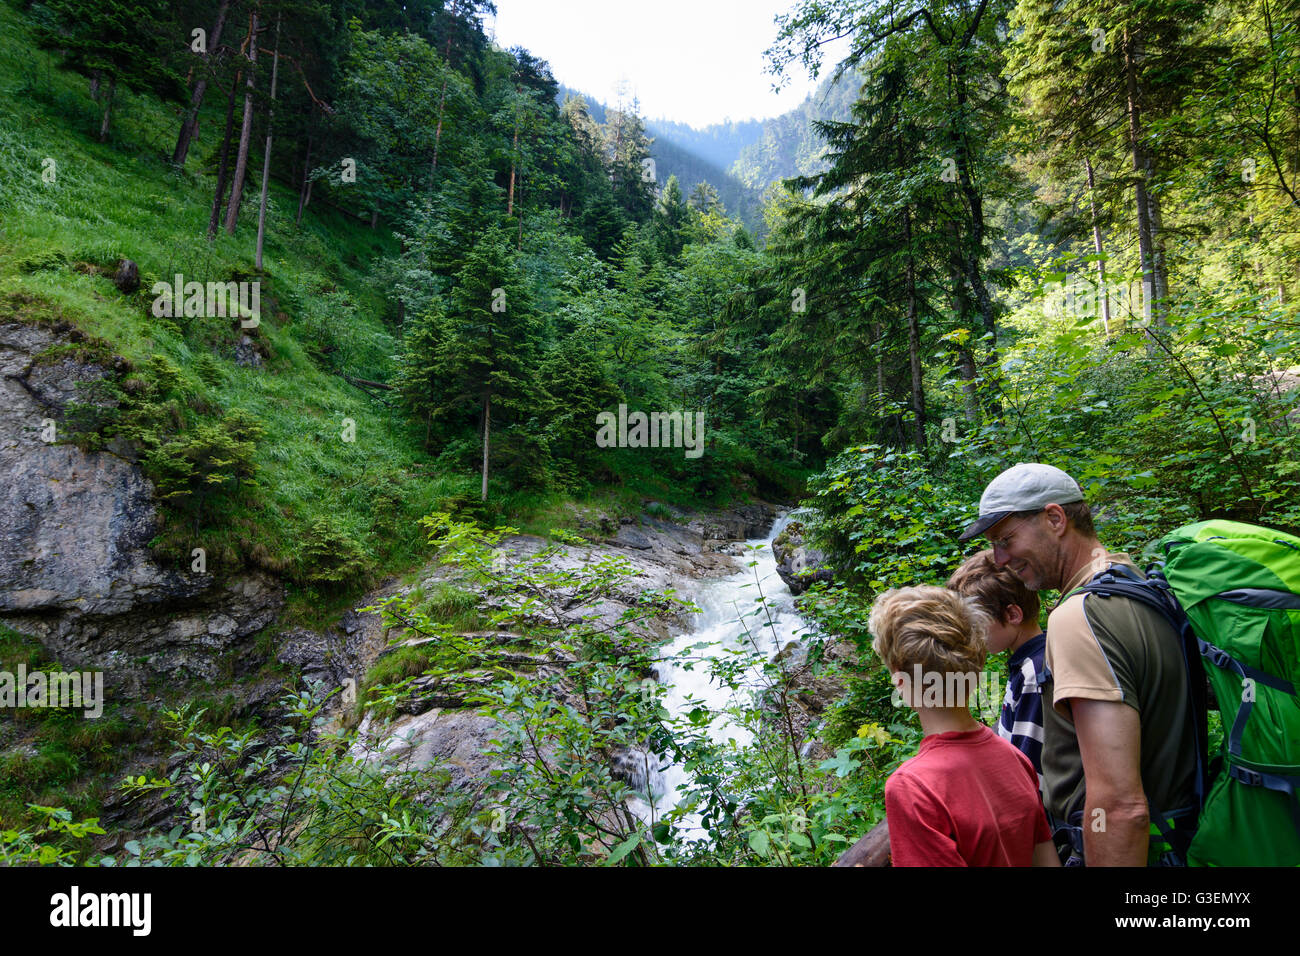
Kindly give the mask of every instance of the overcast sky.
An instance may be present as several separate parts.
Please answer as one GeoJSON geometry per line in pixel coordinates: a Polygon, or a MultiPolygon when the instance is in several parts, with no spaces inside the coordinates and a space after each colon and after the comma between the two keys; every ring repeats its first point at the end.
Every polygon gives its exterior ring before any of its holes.
{"type": "Polygon", "coordinates": [[[620,80],[627,82],[630,94],[639,97],[641,116],[682,121],[698,128],[729,118],[736,120],[774,117],[798,105],[816,85],[797,64],[781,94],[774,93],[763,53],[775,39],[774,15],[791,11],[797,0],[495,0],[499,15],[484,24],[502,47],[522,46],[550,64],[557,81],[612,105],[617,101],[620,80]]]}

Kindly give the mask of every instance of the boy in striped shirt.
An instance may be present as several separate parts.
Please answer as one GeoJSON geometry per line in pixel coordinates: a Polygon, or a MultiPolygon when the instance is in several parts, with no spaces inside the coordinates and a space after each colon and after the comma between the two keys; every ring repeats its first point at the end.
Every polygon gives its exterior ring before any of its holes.
{"type": "Polygon", "coordinates": [[[988,652],[992,654],[1005,650],[1009,652],[1007,684],[996,732],[1029,758],[1038,776],[1040,794],[1043,790],[1042,759],[1044,720],[1041,689],[1045,676],[1045,657],[1046,637],[1038,623],[1040,603],[1037,592],[1028,590],[1018,577],[1007,568],[999,568],[994,564],[992,550],[983,550],[966,560],[948,580],[946,587],[971,598],[989,615],[988,652]]]}

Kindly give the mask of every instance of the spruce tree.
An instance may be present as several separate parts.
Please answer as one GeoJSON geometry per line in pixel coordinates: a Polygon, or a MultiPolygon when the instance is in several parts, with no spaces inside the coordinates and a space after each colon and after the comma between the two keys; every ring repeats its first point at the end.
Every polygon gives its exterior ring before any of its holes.
{"type": "Polygon", "coordinates": [[[684,200],[676,174],[670,176],[661,194],[656,203],[652,223],[652,233],[660,253],[667,262],[678,262],[683,247],[686,241],[686,229],[690,221],[689,211],[684,200]]]}
{"type": "Polygon", "coordinates": [[[416,418],[424,424],[424,441],[426,450],[431,450],[432,431],[435,418],[441,419],[447,410],[448,377],[441,363],[444,356],[442,345],[448,336],[447,320],[440,303],[436,298],[430,300],[423,311],[409,320],[403,334],[396,386],[406,406],[416,418]]]}
{"type": "Polygon", "coordinates": [[[656,182],[653,165],[649,164],[651,139],[646,136],[644,122],[634,111],[612,109],[607,112],[607,121],[603,129],[614,197],[626,214],[635,222],[644,223],[649,220],[654,206],[656,182]]]}
{"type": "Polygon", "coordinates": [[[107,141],[118,83],[138,92],[151,91],[168,100],[180,101],[184,94],[181,80],[173,65],[185,46],[182,29],[173,22],[166,0],[48,0],[46,6],[53,15],[53,26],[40,26],[36,37],[42,47],[64,51],[64,65],[90,78],[92,96],[103,104],[98,140],[107,141]]]}
{"type": "Polygon", "coordinates": [[[447,397],[444,415],[475,416],[481,447],[482,499],[487,499],[493,444],[509,444],[520,436],[511,433],[538,412],[538,394],[534,377],[541,324],[532,309],[520,262],[511,247],[510,233],[496,225],[487,231],[470,252],[456,278],[447,315],[447,334],[438,347],[437,363],[442,370],[447,397]]]}

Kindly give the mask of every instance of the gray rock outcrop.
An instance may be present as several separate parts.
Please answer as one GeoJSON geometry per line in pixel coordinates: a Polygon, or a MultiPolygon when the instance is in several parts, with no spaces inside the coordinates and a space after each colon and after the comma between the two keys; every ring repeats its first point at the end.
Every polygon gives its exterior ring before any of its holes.
{"type": "Polygon", "coordinates": [[[824,553],[806,543],[807,528],[799,520],[791,520],[773,542],[773,554],[777,562],[777,572],[795,596],[802,593],[814,582],[833,580],[832,570],[825,566],[826,558],[824,553]]]}
{"type": "MultiPolygon", "coordinates": [[[[296,670],[302,681],[320,686],[325,692],[347,688],[350,679],[353,692],[360,686],[366,667],[385,651],[389,631],[383,627],[378,614],[349,610],[336,625],[315,631],[300,627],[288,629],[279,634],[277,656],[279,662],[296,670]]],[[[391,593],[386,589],[367,596],[357,606],[364,607],[391,593]]]]}
{"type": "Polygon", "coordinates": [[[136,292],[140,286],[140,278],[137,264],[132,260],[126,258],[119,260],[113,279],[115,285],[122,293],[129,294],[136,292]]]}
{"type": "Polygon", "coordinates": [[[211,680],[229,666],[230,649],[275,620],[283,603],[283,589],[269,576],[255,572],[219,582],[212,576],[161,567],[148,547],[160,526],[153,488],[134,462],[109,451],[86,452],[64,441],[65,415],[70,402],[87,400],[78,385],[104,377],[109,370],[69,355],[50,362],[51,347],[75,344],[79,335],[68,326],[33,326],[10,322],[0,324],[0,471],[8,478],[0,498],[0,618],[15,630],[35,635],[64,666],[103,670],[107,686],[136,688],[156,674],[211,680]]]}

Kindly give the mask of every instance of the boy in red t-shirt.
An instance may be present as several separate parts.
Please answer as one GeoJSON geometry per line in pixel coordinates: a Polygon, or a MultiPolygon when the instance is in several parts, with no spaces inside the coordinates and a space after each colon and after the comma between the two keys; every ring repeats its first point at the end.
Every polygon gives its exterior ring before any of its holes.
{"type": "Polygon", "coordinates": [[[869,623],[874,649],[889,669],[903,701],[917,711],[924,735],[917,755],[901,765],[887,780],[885,792],[892,862],[896,866],[997,866],[1060,865],[1039,796],[1036,772],[1025,755],[972,717],[967,703],[975,691],[986,656],[987,615],[970,599],[941,587],[923,586],[886,591],[874,604],[869,623]]]}

